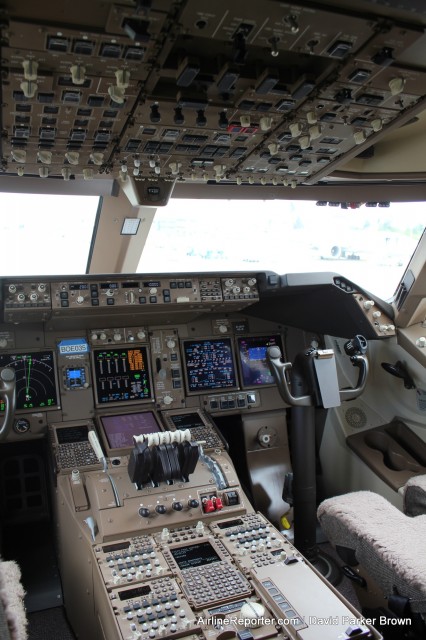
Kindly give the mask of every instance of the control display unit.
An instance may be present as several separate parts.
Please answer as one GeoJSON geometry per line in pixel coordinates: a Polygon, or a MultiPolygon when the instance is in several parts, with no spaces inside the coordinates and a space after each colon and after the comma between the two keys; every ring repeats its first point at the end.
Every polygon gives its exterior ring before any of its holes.
{"type": "Polygon", "coordinates": [[[142,411],[144,412],[130,413],[115,415],[101,416],[99,419],[102,427],[105,443],[110,453],[114,454],[118,454],[119,450],[130,449],[134,446],[133,436],[142,435],[161,431],[158,421],[153,411],[142,411]]]}
{"type": "Polygon", "coordinates": [[[241,372],[241,380],[244,388],[250,388],[275,384],[274,378],[269,366],[267,355],[267,349],[271,346],[278,346],[282,350],[282,343],[280,335],[272,335],[268,336],[260,336],[238,337],[237,341],[241,372]]]}
{"type": "Polygon", "coordinates": [[[186,377],[187,389],[188,393],[199,393],[209,391],[229,389],[238,389],[236,374],[235,361],[230,338],[211,338],[213,339],[185,340],[182,344],[186,377]]]}
{"type": "Polygon", "coordinates": [[[196,428],[199,427],[204,427],[204,422],[199,412],[197,411],[183,412],[170,415],[170,419],[175,428],[183,430],[196,428]]]}
{"type": "Polygon", "coordinates": [[[171,553],[180,570],[207,565],[212,563],[221,561],[221,559],[209,541],[202,541],[202,542],[183,547],[172,548],[171,553]]]}
{"type": "MultiPolygon", "coordinates": [[[[16,410],[26,410],[59,408],[54,355],[52,351],[39,351],[41,352],[26,353],[0,354],[0,368],[9,367],[14,370],[16,381],[16,410]]],[[[4,412],[5,406],[4,400],[0,400],[0,410],[4,412]]]]}
{"type": "Polygon", "coordinates": [[[93,350],[93,358],[95,398],[97,406],[122,402],[138,402],[152,399],[152,388],[149,370],[147,349],[143,347],[131,347],[124,347],[97,349],[93,350]]]}
{"type": "Polygon", "coordinates": [[[167,428],[174,430],[178,429],[183,430],[189,429],[193,440],[202,443],[204,449],[220,449],[227,448],[227,444],[210,418],[204,412],[199,409],[188,410],[180,409],[176,409],[162,414],[162,418],[165,423],[167,428]]]}

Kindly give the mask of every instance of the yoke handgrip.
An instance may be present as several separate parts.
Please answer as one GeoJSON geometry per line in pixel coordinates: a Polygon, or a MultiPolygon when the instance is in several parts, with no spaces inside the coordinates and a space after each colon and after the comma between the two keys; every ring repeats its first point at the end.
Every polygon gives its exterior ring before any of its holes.
{"type": "Polygon", "coordinates": [[[0,372],[0,398],[4,399],[5,405],[5,412],[3,420],[3,423],[0,428],[0,441],[5,439],[11,428],[13,423],[16,407],[16,379],[14,370],[8,367],[4,367],[0,372]]]}
{"type": "Polygon", "coordinates": [[[290,391],[286,376],[286,372],[292,368],[292,364],[289,362],[283,362],[281,356],[281,349],[277,346],[272,346],[267,349],[267,353],[269,360],[278,389],[283,400],[288,404],[292,406],[309,406],[313,405],[313,398],[309,395],[304,395],[297,397],[293,396],[290,391]]]}

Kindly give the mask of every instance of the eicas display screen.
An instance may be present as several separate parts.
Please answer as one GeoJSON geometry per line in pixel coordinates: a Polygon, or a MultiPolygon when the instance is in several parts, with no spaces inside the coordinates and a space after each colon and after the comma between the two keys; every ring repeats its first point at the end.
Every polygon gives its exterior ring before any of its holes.
{"type": "Polygon", "coordinates": [[[231,342],[229,338],[207,339],[184,341],[183,345],[185,366],[186,370],[188,393],[192,393],[206,391],[211,391],[221,389],[233,389],[237,388],[237,384],[234,360],[231,342]]]}
{"type": "Polygon", "coordinates": [[[95,388],[98,405],[120,402],[147,400],[151,398],[152,393],[148,365],[147,349],[143,347],[132,347],[126,348],[121,347],[99,350],[94,350],[93,355],[95,388]]]}
{"type": "MultiPolygon", "coordinates": [[[[16,382],[16,410],[24,410],[58,408],[58,398],[55,369],[54,356],[52,351],[40,351],[42,352],[11,354],[4,354],[0,355],[0,368],[8,367],[14,370],[16,382]]],[[[0,400],[0,410],[5,411],[5,403],[3,399],[0,400]]]]}
{"type": "Polygon", "coordinates": [[[278,346],[282,350],[282,344],[280,335],[270,335],[272,336],[254,337],[238,337],[238,348],[240,360],[242,383],[244,387],[255,387],[267,385],[273,385],[275,381],[269,366],[267,355],[267,349],[271,346],[278,346]]]}
{"type": "Polygon", "coordinates": [[[107,441],[111,450],[134,447],[133,436],[144,435],[160,431],[160,428],[153,412],[147,411],[138,413],[130,414],[103,416],[100,419],[107,441]]]}

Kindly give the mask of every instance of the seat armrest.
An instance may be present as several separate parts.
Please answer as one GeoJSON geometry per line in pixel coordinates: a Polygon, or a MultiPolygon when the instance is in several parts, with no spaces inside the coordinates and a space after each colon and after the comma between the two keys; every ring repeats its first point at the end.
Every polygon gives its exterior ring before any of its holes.
{"type": "Polygon", "coordinates": [[[404,486],[403,491],[403,510],[406,515],[413,517],[426,514],[426,474],[415,476],[409,479],[404,486]]]}

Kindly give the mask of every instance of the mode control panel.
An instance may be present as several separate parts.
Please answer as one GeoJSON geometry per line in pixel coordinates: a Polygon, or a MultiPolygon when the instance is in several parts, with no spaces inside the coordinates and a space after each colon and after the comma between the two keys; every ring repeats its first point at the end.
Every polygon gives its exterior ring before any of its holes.
{"type": "Polygon", "coordinates": [[[114,279],[96,282],[62,282],[57,285],[53,299],[53,308],[103,307],[132,307],[189,302],[193,303],[200,302],[199,283],[197,279],[177,279],[164,277],[164,279],[128,280],[114,279]]]}

